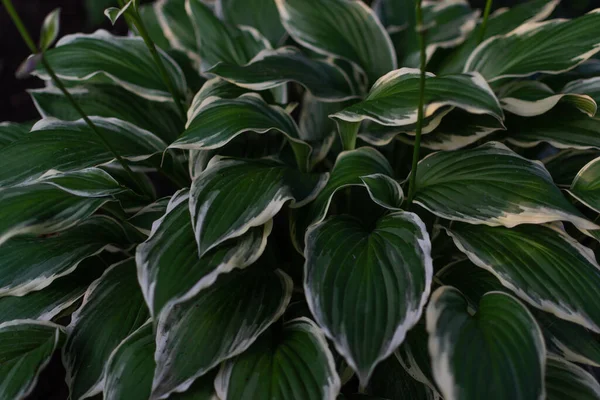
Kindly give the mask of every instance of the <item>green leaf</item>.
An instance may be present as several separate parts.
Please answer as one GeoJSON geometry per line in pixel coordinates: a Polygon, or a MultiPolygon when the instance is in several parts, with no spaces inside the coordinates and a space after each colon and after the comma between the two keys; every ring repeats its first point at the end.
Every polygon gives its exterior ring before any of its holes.
{"type": "Polygon", "coordinates": [[[506,138],[510,143],[522,147],[533,147],[543,142],[547,143],[559,149],[577,149],[581,150],[592,149],[600,149],[600,139],[598,135],[600,128],[600,118],[591,118],[575,110],[557,107],[545,114],[534,118],[509,117],[506,122],[507,129],[506,138]]]}
{"type": "Polygon", "coordinates": [[[424,224],[416,214],[397,212],[380,218],[372,230],[361,225],[360,221],[348,216],[338,216],[332,217],[310,228],[306,235],[304,288],[309,306],[318,324],[334,343],[337,350],[358,374],[361,384],[365,387],[377,364],[391,354],[403,341],[408,330],[417,323],[429,294],[432,276],[431,244],[424,224]]]}
{"type": "Polygon", "coordinates": [[[46,237],[27,236],[11,238],[0,246],[0,296],[21,296],[33,291],[40,290],[50,285],[54,280],[72,273],[83,260],[99,253],[110,245],[118,245],[123,246],[129,243],[122,227],[114,220],[105,216],[95,216],[84,221],[78,225],[54,236],[46,237]]]}
{"type": "MultiPolygon", "coordinates": [[[[305,207],[294,210],[290,228],[292,235],[292,240],[297,250],[301,252],[304,245],[304,238],[306,231],[310,226],[320,222],[325,218],[334,194],[340,189],[352,186],[364,186],[365,182],[360,177],[370,176],[380,174],[389,176],[393,175],[393,170],[386,158],[375,149],[368,147],[362,147],[357,149],[340,153],[333,168],[330,178],[325,186],[315,199],[305,207]]],[[[396,203],[402,199],[396,199],[396,203]]]]}
{"type": "Polygon", "coordinates": [[[50,13],[45,17],[41,30],[40,34],[39,47],[40,51],[43,52],[50,48],[57,38],[60,30],[60,15],[61,9],[57,8],[50,13]]]}
{"type": "MultiPolygon", "coordinates": [[[[6,186],[34,180],[50,170],[59,170],[65,172],[107,164],[114,160],[114,156],[83,120],[68,122],[49,118],[40,121],[34,125],[31,132],[15,142],[5,147],[0,149],[0,186],[6,186]]],[[[160,139],[151,133],[126,122],[111,118],[90,117],[91,119],[114,149],[124,158],[133,161],[145,160],[154,154],[163,152],[167,145],[160,139]]]]}
{"type": "MultiPolygon", "coordinates": [[[[112,85],[86,85],[67,89],[69,93],[88,116],[95,116],[109,118],[114,118],[131,123],[154,134],[163,140],[169,143],[176,139],[184,129],[181,118],[171,103],[161,103],[147,100],[132,93],[120,87],[112,85]]],[[[80,119],[81,115],[74,109],[68,99],[56,88],[50,86],[42,89],[33,89],[28,91],[38,111],[43,118],[52,117],[67,121],[74,121],[80,119]]]]}
{"type": "Polygon", "coordinates": [[[0,122],[0,149],[5,146],[13,142],[18,140],[22,137],[29,133],[32,125],[25,123],[0,122]]]}
{"type": "Polygon", "coordinates": [[[340,388],[340,380],[336,371],[333,356],[328,347],[325,337],[316,324],[307,318],[302,317],[285,323],[280,329],[274,328],[263,333],[250,348],[240,355],[225,362],[222,366],[215,380],[215,387],[219,398],[231,400],[262,399],[278,399],[335,400],[340,388]]]}
{"type": "Polygon", "coordinates": [[[543,339],[539,328],[530,312],[517,300],[511,296],[500,292],[490,292],[483,296],[475,313],[470,308],[464,296],[456,288],[444,286],[434,292],[427,308],[426,321],[429,334],[429,345],[434,377],[444,399],[499,399],[544,399],[544,371],[546,354],[543,339]]]}
{"type": "Polygon", "coordinates": [[[232,24],[250,26],[256,29],[267,38],[273,47],[277,47],[283,40],[286,32],[281,23],[279,13],[275,4],[274,0],[218,0],[216,7],[217,14],[226,21],[232,24]],[[253,12],[248,12],[248,10],[257,10],[253,12]]]}
{"type": "Polygon", "coordinates": [[[254,90],[264,90],[273,88],[289,82],[296,82],[303,86],[316,98],[322,101],[333,101],[337,102],[359,97],[350,79],[341,68],[329,60],[313,60],[304,55],[297,49],[288,45],[275,50],[267,49],[260,52],[247,64],[243,65],[220,63],[207,71],[241,87],[254,90]]]}
{"type": "Polygon", "coordinates": [[[172,48],[183,51],[186,55],[196,63],[200,62],[201,58],[199,54],[193,25],[186,10],[186,0],[159,0],[154,5],[154,11],[161,29],[169,44],[172,48]]]}
{"type": "MultiPolygon", "coordinates": [[[[497,35],[505,34],[515,29],[524,24],[541,21],[549,17],[561,0],[532,0],[516,4],[510,8],[501,8],[491,14],[488,20],[484,38],[484,40],[497,35]]],[[[449,74],[462,72],[465,64],[470,55],[473,51],[478,46],[481,32],[481,25],[479,22],[478,27],[472,30],[467,40],[460,46],[445,60],[441,67],[440,74],[449,74]]]]}
{"type": "Polygon", "coordinates": [[[536,225],[521,225],[512,229],[501,227],[495,227],[454,223],[448,232],[459,249],[476,265],[487,270],[496,276],[504,286],[513,291],[519,297],[533,306],[553,314],[562,319],[576,323],[596,332],[600,332],[600,312],[593,301],[600,286],[600,269],[591,250],[581,245],[559,228],[536,225]]]}
{"type": "Polygon", "coordinates": [[[581,169],[591,161],[600,156],[600,151],[594,150],[580,150],[568,149],[560,152],[543,160],[546,168],[550,173],[555,183],[559,186],[564,186],[569,187],[581,169]]]}
{"type": "Polygon", "coordinates": [[[151,322],[148,321],[120,343],[111,354],[106,364],[103,393],[106,400],[117,400],[121,399],[136,400],[147,400],[151,392],[152,379],[155,367],[154,354],[156,345],[151,322]]]}
{"type": "Polygon", "coordinates": [[[54,351],[61,346],[64,339],[63,328],[53,323],[31,320],[17,320],[0,324],[0,361],[0,375],[4,379],[0,388],[0,397],[4,399],[22,399],[27,397],[34,389],[41,371],[49,362],[54,351]]]}
{"type": "Polygon", "coordinates": [[[372,10],[361,1],[351,0],[317,0],[309,2],[302,0],[275,0],[278,7],[282,22],[287,31],[296,42],[309,49],[326,56],[334,56],[343,58],[362,68],[366,73],[370,82],[374,82],[381,76],[397,68],[395,51],[387,33],[379,20],[372,10]]]}
{"type": "MultiPolygon", "coordinates": [[[[382,77],[374,84],[365,100],[332,115],[335,119],[357,124],[365,120],[373,121],[381,125],[397,127],[406,127],[410,133],[417,120],[419,97],[419,71],[415,69],[401,68],[382,77]]],[[[457,107],[472,114],[486,114],[502,121],[503,113],[499,103],[491,89],[479,74],[463,74],[437,77],[428,72],[426,81],[424,118],[433,118],[441,111],[453,107],[457,107]]],[[[394,135],[384,135],[379,139],[374,138],[369,141],[379,145],[385,145],[393,139],[394,135]]],[[[439,120],[434,122],[436,127],[439,120]]]]}
{"type": "Polygon", "coordinates": [[[578,366],[555,356],[549,356],[546,361],[546,366],[545,383],[548,400],[596,400],[600,399],[600,385],[590,373],[578,366]]]}
{"type": "Polygon", "coordinates": [[[228,239],[240,236],[252,227],[263,225],[278,213],[285,203],[291,200],[290,207],[297,208],[313,200],[326,183],[327,174],[306,174],[273,160],[237,160],[216,157],[211,160],[209,167],[193,182],[190,192],[190,210],[200,258],[209,250],[228,239]]]}
{"type": "Polygon", "coordinates": [[[421,160],[417,172],[415,202],[439,217],[476,224],[511,227],[526,223],[542,223],[556,221],[568,221],[583,229],[596,229],[595,224],[588,220],[568,201],[554,184],[550,175],[541,163],[531,161],[520,156],[498,142],[490,142],[477,148],[450,152],[437,152],[421,160]]]}
{"type": "Polygon", "coordinates": [[[290,300],[293,285],[291,279],[280,270],[272,271],[260,261],[251,268],[231,272],[220,276],[215,283],[188,300],[174,305],[159,316],[157,332],[157,349],[155,355],[157,369],[154,378],[152,399],[166,398],[171,392],[183,392],[196,380],[223,361],[245,351],[256,339],[265,330],[282,315],[290,300]],[[232,288],[236,288],[235,296],[232,295],[232,288]],[[187,354],[195,354],[190,358],[187,354]]]}
{"type": "Polygon", "coordinates": [[[217,149],[222,147],[239,135],[245,132],[265,133],[274,130],[282,133],[289,141],[295,150],[296,159],[300,168],[307,169],[312,147],[300,138],[299,129],[293,119],[285,110],[278,106],[267,104],[257,93],[247,93],[235,99],[220,99],[215,97],[209,98],[198,105],[200,109],[188,111],[194,118],[188,121],[187,128],[175,142],[171,144],[169,148],[174,148],[194,150],[204,150],[217,149]]]}
{"type": "Polygon", "coordinates": [[[574,179],[568,192],[579,201],[597,212],[600,212],[600,157],[591,161],[582,168],[574,179]]]}
{"type": "MultiPolygon", "coordinates": [[[[58,76],[63,80],[70,82],[109,83],[115,84],[144,98],[155,101],[172,101],[172,97],[165,84],[159,71],[142,39],[138,37],[125,37],[115,36],[103,30],[99,30],[92,34],[76,34],[66,36],[59,40],[55,48],[46,52],[46,59],[58,76]]],[[[167,72],[177,91],[182,95],[186,93],[186,82],[182,72],[178,65],[162,51],[158,50],[167,72]]],[[[34,74],[45,80],[50,80],[48,73],[41,67],[34,74]]]]}
{"type": "Polygon", "coordinates": [[[465,71],[479,71],[487,81],[491,82],[510,77],[526,77],[539,72],[550,74],[558,74],[570,70],[600,51],[600,47],[597,39],[600,35],[600,10],[596,10],[573,20],[558,19],[541,22],[529,22],[520,26],[507,34],[492,37],[479,45],[466,62],[465,71]]]}
{"type": "Polygon", "coordinates": [[[314,96],[307,92],[303,97],[300,111],[299,120],[300,137],[304,140],[309,142],[320,141],[330,136],[330,134],[335,132],[335,122],[328,116],[341,110],[344,103],[335,103],[325,102],[318,100],[314,96]]]}
{"type": "Polygon", "coordinates": [[[103,12],[107,7],[116,6],[117,4],[117,0],[84,0],[83,3],[85,4],[86,16],[87,23],[92,26],[96,26],[101,24],[104,20],[103,12]]]}
{"type": "Polygon", "coordinates": [[[155,222],[148,240],[136,248],[136,261],[138,268],[138,278],[151,314],[155,317],[168,302],[179,302],[183,299],[188,299],[214,283],[218,276],[238,268],[244,268],[255,262],[263,252],[273,223],[269,221],[263,226],[253,228],[238,239],[229,240],[199,259],[188,204],[189,193],[186,189],[176,193],[171,199],[164,216],[155,222]]]}
{"type": "Polygon", "coordinates": [[[248,63],[252,58],[262,50],[270,47],[269,41],[255,29],[248,26],[238,27],[226,24],[218,19],[209,8],[199,0],[186,0],[186,9],[193,26],[199,55],[201,59],[202,70],[205,71],[220,62],[225,62],[230,64],[241,65],[248,63]]]}
{"type": "Polygon", "coordinates": [[[114,7],[107,8],[104,12],[105,16],[109,19],[112,25],[114,26],[115,24],[122,15],[125,14],[128,9],[134,2],[134,0],[130,0],[126,5],[120,8],[114,7]]]}
{"type": "Polygon", "coordinates": [[[158,18],[156,7],[156,3],[147,3],[139,6],[138,11],[139,15],[145,26],[150,38],[155,44],[155,45],[164,50],[168,50],[170,48],[170,44],[167,38],[158,18]]]}
{"type": "Polygon", "coordinates": [[[600,102],[600,77],[595,77],[593,78],[585,79],[581,79],[574,81],[568,83],[562,90],[562,92],[567,93],[574,93],[583,95],[587,95],[594,99],[597,103],[600,102]]]}
{"type": "Polygon", "coordinates": [[[218,366],[204,375],[194,380],[191,386],[183,393],[172,393],[168,398],[168,400],[219,400],[215,392],[214,381],[218,368],[218,366]]]}
{"type": "Polygon", "coordinates": [[[516,81],[505,86],[499,90],[500,103],[504,109],[514,114],[525,117],[537,116],[545,113],[561,102],[570,104],[589,116],[592,117],[596,114],[597,108],[596,102],[589,96],[567,92],[559,93],[555,93],[550,87],[543,83],[538,81],[516,81]]]}
{"type": "MultiPolygon", "coordinates": [[[[49,321],[73,305],[81,298],[91,282],[100,277],[106,267],[99,257],[92,257],[82,261],[74,272],[57,279],[48,286],[41,290],[32,292],[22,296],[11,295],[0,297],[0,323],[20,319],[33,319],[43,321],[49,321]]],[[[7,243],[1,249],[8,245],[7,243]]]]}
{"type": "Polygon", "coordinates": [[[82,307],[72,315],[71,322],[67,328],[67,340],[63,349],[63,363],[67,372],[66,381],[69,387],[71,399],[76,400],[92,396],[101,392],[103,381],[103,370],[113,350],[128,336],[142,325],[148,318],[148,312],[136,279],[135,263],[130,259],[113,265],[96,281],[89,288],[85,295],[82,307]]]}
{"type": "Polygon", "coordinates": [[[149,236],[154,222],[160,218],[165,214],[168,204],[170,201],[170,197],[165,197],[160,199],[159,199],[143,208],[126,221],[138,230],[145,235],[149,236]]]}

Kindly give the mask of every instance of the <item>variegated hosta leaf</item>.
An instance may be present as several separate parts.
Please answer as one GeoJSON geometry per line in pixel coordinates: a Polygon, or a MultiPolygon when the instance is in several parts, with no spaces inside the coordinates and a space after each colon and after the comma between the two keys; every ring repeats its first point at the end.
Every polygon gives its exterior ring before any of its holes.
{"type": "MultiPolygon", "coordinates": [[[[531,23],[544,20],[553,12],[560,0],[531,0],[525,2],[519,3],[509,9],[507,8],[502,8],[491,14],[488,20],[484,36],[484,40],[493,36],[505,34],[513,30],[526,23],[531,23]]],[[[474,49],[478,46],[481,33],[481,23],[476,28],[471,31],[468,39],[451,54],[450,54],[441,67],[440,74],[447,74],[458,73],[462,71],[467,60],[474,49]]]]}
{"type": "Polygon", "coordinates": [[[333,103],[320,101],[308,92],[303,95],[298,123],[300,132],[300,137],[307,142],[321,141],[328,137],[331,133],[335,132],[335,122],[328,116],[341,110],[344,103],[333,103]]]}
{"type": "Polygon", "coordinates": [[[337,350],[357,373],[362,385],[366,386],[371,374],[378,363],[389,356],[403,341],[407,332],[419,319],[424,305],[429,295],[432,276],[431,245],[424,224],[416,214],[397,212],[380,218],[373,230],[364,228],[358,220],[348,216],[334,216],[310,228],[306,235],[304,288],[309,306],[317,322],[335,345],[337,350]]]}
{"type": "Polygon", "coordinates": [[[582,79],[570,82],[562,89],[562,92],[567,93],[575,93],[583,95],[587,95],[594,99],[598,103],[600,100],[600,77],[593,77],[595,78],[582,79]]]}
{"type": "Polygon", "coordinates": [[[576,176],[573,181],[570,188],[569,193],[584,204],[597,212],[600,212],[600,157],[591,161],[582,168],[576,176]]]}
{"type": "Polygon", "coordinates": [[[490,142],[477,148],[450,152],[437,152],[421,160],[416,174],[416,189],[414,201],[439,217],[476,224],[511,227],[526,223],[542,223],[554,221],[569,221],[583,229],[597,229],[596,225],[587,219],[568,201],[554,184],[550,175],[541,163],[531,161],[520,156],[498,142],[490,142]]]}
{"type": "MultiPolygon", "coordinates": [[[[425,1],[422,6],[423,20],[423,25],[426,29],[426,59],[430,60],[437,49],[455,47],[465,41],[476,25],[480,10],[472,10],[467,0],[437,1],[425,1]]],[[[403,58],[399,65],[414,67],[418,67],[420,51],[417,29],[414,23],[406,27],[401,34],[400,45],[403,53],[398,52],[403,58]]],[[[413,2],[404,0],[411,5],[409,12],[414,13],[414,7],[413,2]]],[[[398,0],[387,0],[393,2],[398,0]]]]}
{"type": "Polygon", "coordinates": [[[172,393],[168,398],[168,400],[220,400],[215,393],[214,382],[219,367],[216,367],[204,375],[194,380],[191,386],[183,393],[172,393]]]}
{"type": "Polygon", "coordinates": [[[0,388],[0,399],[24,399],[29,395],[36,385],[39,374],[48,363],[55,350],[61,346],[64,340],[64,332],[62,327],[53,323],[31,320],[16,320],[0,324],[0,374],[2,381],[0,388]]]}
{"type": "Polygon", "coordinates": [[[32,125],[27,123],[0,122],[0,148],[18,140],[22,137],[29,133],[32,125]]]}
{"type": "Polygon", "coordinates": [[[590,249],[586,248],[570,237],[561,229],[537,225],[523,225],[510,229],[499,227],[454,223],[448,231],[457,246],[476,265],[489,271],[497,277],[502,284],[531,305],[553,314],[560,318],[579,324],[600,333],[600,311],[593,300],[600,286],[600,269],[590,249]]]}
{"type": "Polygon", "coordinates": [[[0,220],[0,245],[16,235],[33,234],[40,235],[54,233],[65,230],[86,219],[105,203],[111,200],[110,195],[123,192],[123,188],[115,181],[108,180],[102,175],[99,180],[90,179],[98,176],[95,169],[89,169],[65,174],[59,174],[29,185],[13,187],[0,190],[0,207],[3,211],[3,216],[0,220]]]}
{"type": "Polygon", "coordinates": [[[480,45],[470,56],[463,71],[478,71],[486,80],[491,82],[508,77],[525,77],[540,72],[555,74],[566,72],[591,57],[600,50],[600,8],[581,17],[570,20],[558,19],[541,22],[529,22],[518,27],[508,34],[491,37],[480,45]]]}
{"type": "Polygon", "coordinates": [[[150,204],[143,208],[127,220],[128,223],[139,231],[147,236],[149,236],[154,222],[160,218],[165,214],[167,206],[170,201],[170,197],[164,197],[150,204]]]}
{"type": "Polygon", "coordinates": [[[67,339],[63,352],[63,363],[67,372],[66,381],[69,387],[71,399],[76,400],[94,395],[102,391],[103,375],[103,370],[113,350],[128,336],[142,325],[148,318],[148,311],[137,282],[134,260],[130,259],[112,266],[96,281],[89,288],[85,295],[82,307],[72,315],[71,322],[67,328],[67,339]]]}
{"type": "Polygon", "coordinates": [[[152,379],[155,367],[154,354],[156,346],[152,323],[148,321],[120,343],[111,354],[106,365],[103,392],[103,398],[107,400],[119,400],[123,399],[134,400],[147,400],[151,392],[152,379]]]}
{"type": "Polygon", "coordinates": [[[583,167],[591,161],[600,156],[600,151],[596,150],[580,150],[568,149],[560,152],[543,160],[546,168],[550,173],[555,183],[559,186],[563,186],[570,187],[576,176],[583,167]]]}
{"type": "Polygon", "coordinates": [[[242,354],[225,362],[222,366],[215,380],[215,387],[219,398],[231,400],[270,399],[294,400],[298,399],[315,400],[335,400],[340,388],[340,380],[336,372],[334,360],[324,336],[316,324],[307,318],[299,318],[285,323],[280,329],[274,328],[263,333],[249,349],[242,354]]]}
{"type": "Polygon", "coordinates": [[[51,284],[55,280],[73,272],[81,261],[91,256],[99,253],[110,245],[127,245],[129,241],[122,227],[114,220],[105,216],[95,216],[74,227],[54,236],[46,237],[31,236],[13,237],[0,246],[0,296],[21,296],[33,291],[40,290],[51,284]]]}
{"type": "Polygon", "coordinates": [[[189,298],[214,283],[218,276],[237,268],[243,268],[255,262],[262,253],[266,245],[267,238],[271,231],[272,222],[268,221],[266,225],[251,229],[238,239],[231,239],[199,259],[191,220],[188,202],[189,194],[187,190],[182,190],[174,195],[169,203],[165,215],[154,223],[151,234],[147,241],[137,247],[136,256],[139,282],[152,316],[156,316],[167,303],[189,298]]]}
{"type": "Polygon", "coordinates": [[[512,117],[507,118],[506,124],[507,128],[506,139],[511,143],[521,147],[532,147],[544,142],[560,149],[576,149],[580,150],[593,149],[600,149],[600,138],[598,134],[600,130],[600,119],[590,117],[577,111],[559,106],[544,115],[532,118],[512,117]]]}
{"type": "Polygon", "coordinates": [[[281,23],[279,13],[275,4],[274,0],[218,0],[216,4],[216,13],[225,20],[235,25],[241,25],[250,26],[256,29],[269,40],[273,47],[277,47],[283,40],[286,32],[281,23]]]}
{"type": "MultiPolygon", "coordinates": [[[[333,115],[332,118],[353,124],[357,124],[365,120],[370,120],[382,125],[398,127],[412,127],[417,121],[419,97],[419,71],[415,69],[401,68],[382,77],[374,84],[365,100],[349,107],[333,115]]],[[[503,113],[498,101],[490,88],[479,74],[462,74],[437,77],[428,72],[426,81],[424,118],[434,117],[438,112],[449,107],[457,107],[473,114],[488,114],[502,121],[503,113]]],[[[394,135],[382,135],[381,140],[375,144],[382,145],[387,144],[393,139],[394,135]]]]}
{"type": "Polygon", "coordinates": [[[375,370],[365,391],[372,395],[382,396],[386,399],[408,399],[431,400],[436,399],[435,395],[427,386],[413,378],[403,367],[395,355],[392,355],[385,360],[381,362],[375,370]]]}
{"type": "Polygon", "coordinates": [[[44,321],[49,321],[70,307],[83,296],[91,282],[100,277],[107,265],[98,257],[91,257],[82,261],[74,272],[56,280],[42,290],[34,291],[22,296],[11,295],[0,297],[0,323],[18,319],[32,319],[44,321]]]}
{"type": "Polygon", "coordinates": [[[139,5],[138,9],[138,13],[144,24],[151,40],[155,43],[156,46],[164,50],[168,50],[171,46],[159,21],[156,8],[156,2],[154,3],[150,3],[139,5]]]}
{"type": "Polygon", "coordinates": [[[172,48],[185,52],[188,57],[196,62],[200,62],[193,24],[192,23],[186,11],[186,0],[159,0],[154,5],[154,11],[161,29],[164,35],[172,48]]]}
{"type": "Polygon", "coordinates": [[[549,356],[546,361],[545,383],[547,395],[546,399],[551,400],[564,400],[568,399],[575,400],[596,400],[600,399],[600,385],[595,378],[591,374],[580,367],[559,357],[553,356],[549,356]]]}
{"type": "MultiPolygon", "coordinates": [[[[468,146],[490,135],[495,132],[506,129],[501,121],[488,115],[471,115],[464,111],[460,110],[454,110],[444,117],[439,126],[434,129],[430,134],[424,135],[421,139],[421,146],[433,150],[443,150],[448,151],[457,150],[468,146]]],[[[414,145],[414,136],[405,135],[400,136],[400,140],[414,145]]]]}
{"type": "Polygon", "coordinates": [[[471,400],[488,399],[544,399],[544,375],[546,352],[541,332],[530,312],[517,300],[511,296],[500,292],[490,292],[483,296],[474,315],[462,293],[453,287],[443,286],[434,292],[427,308],[427,330],[429,334],[429,349],[431,356],[434,377],[444,399],[448,400],[457,399],[471,400]],[[494,371],[493,379],[490,379],[490,371],[494,371]]]}
{"type": "Polygon", "coordinates": [[[215,157],[209,166],[192,184],[189,201],[192,220],[200,258],[209,250],[228,239],[240,236],[253,227],[263,225],[278,213],[285,203],[291,200],[290,207],[297,208],[313,200],[324,186],[328,177],[328,174],[306,174],[273,160],[238,160],[215,157]]]}
{"type": "Polygon", "coordinates": [[[561,102],[570,104],[589,116],[592,117],[596,114],[597,107],[596,103],[590,96],[566,92],[560,93],[556,93],[548,86],[542,82],[528,80],[530,81],[518,81],[511,83],[500,89],[499,96],[502,107],[506,110],[514,114],[525,117],[537,116],[545,113],[561,102]]]}
{"type": "MultiPolygon", "coordinates": [[[[114,160],[114,156],[83,120],[68,122],[49,118],[40,121],[34,125],[31,132],[15,142],[0,149],[0,186],[12,185],[37,178],[50,170],[71,171],[89,167],[107,164],[114,160]],[[22,156],[27,153],[27,157],[22,156]]],[[[121,157],[134,161],[148,159],[151,155],[163,152],[167,145],[160,139],[149,132],[126,122],[110,118],[90,117],[94,123],[114,149],[118,152],[121,157]]]]}
{"type": "Polygon", "coordinates": [[[235,99],[226,99],[212,98],[199,104],[199,110],[189,111],[194,118],[188,121],[186,131],[169,147],[193,150],[207,150],[221,148],[240,134],[250,131],[261,133],[275,130],[284,134],[293,148],[296,155],[296,159],[301,169],[307,169],[312,147],[301,139],[298,127],[290,115],[283,109],[278,106],[267,104],[257,93],[247,93],[235,99]]]}
{"type": "Polygon", "coordinates": [[[186,10],[194,28],[196,43],[201,60],[201,64],[204,71],[212,67],[219,62],[241,65],[248,63],[252,58],[262,50],[270,47],[269,41],[255,29],[247,26],[238,27],[226,24],[218,19],[209,8],[199,0],[186,0],[186,10]]]}
{"type": "MultiPolygon", "coordinates": [[[[123,37],[115,36],[103,30],[99,30],[92,34],[77,34],[65,36],[59,41],[54,49],[48,50],[45,54],[47,60],[60,79],[71,82],[114,83],[142,97],[156,101],[172,101],[172,97],[165,84],[159,71],[142,39],[137,37],[123,37]]],[[[187,89],[185,78],[179,66],[168,56],[159,50],[164,65],[177,91],[181,94],[185,94],[187,89]]],[[[41,67],[34,73],[45,80],[50,80],[48,73],[41,67]]]]}
{"type": "Polygon", "coordinates": [[[260,52],[247,65],[240,65],[224,63],[220,63],[207,71],[239,86],[254,90],[264,90],[276,87],[291,81],[298,83],[307,89],[313,96],[322,101],[342,101],[358,97],[356,90],[349,78],[343,70],[330,61],[326,60],[314,60],[304,55],[296,48],[288,46],[273,50],[267,49],[260,52]]]}
{"type": "Polygon", "coordinates": [[[265,330],[282,315],[290,299],[293,285],[291,279],[280,270],[272,271],[264,263],[260,262],[250,268],[221,275],[214,284],[198,293],[195,297],[174,305],[162,313],[158,322],[157,335],[157,347],[155,355],[157,366],[153,383],[152,399],[167,398],[171,392],[184,392],[193,382],[223,361],[244,352],[256,339],[265,330]],[[231,294],[235,287],[235,295],[231,294]]]}
{"type": "MultiPolygon", "coordinates": [[[[328,181],[326,185],[313,202],[304,207],[294,210],[290,228],[294,245],[299,252],[304,246],[304,236],[308,227],[322,221],[325,217],[334,194],[340,189],[351,186],[362,186],[371,182],[368,178],[366,182],[361,177],[380,175],[393,176],[393,170],[386,158],[375,149],[368,147],[362,147],[355,150],[346,151],[339,154],[328,181]]],[[[396,198],[396,205],[402,198],[396,198]]],[[[401,188],[397,189],[396,193],[401,193],[401,188]]],[[[378,202],[384,202],[383,198],[378,202]]]]}
{"type": "Polygon", "coordinates": [[[379,20],[372,10],[361,1],[353,0],[314,0],[309,2],[302,0],[275,0],[284,26],[289,34],[295,41],[308,48],[323,55],[340,57],[350,61],[361,67],[366,73],[370,82],[374,82],[381,76],[397,67],[395,50],[387,33],[379,20]]]}
{"type": "MultiPolygon", "coordinates": [[[[183,130],[183,125],[180,118],[172,104],[155,102],[140,97],[120,87],[112,85],[88,85],[77,87],[69,88],[68,91],[85,113],[90,116],[96,116],[108,118],[115,118],[132,123],[140,128],[153,132],[155,135],[168,142],[175,140],[183,130]]],[[[51,117],[71,121],[77,120],[81,118],[60,90],[54,87],[45,87],[47,88],[28,90],[42,118],[51,117]]]]}
{"type": "Polygon", "coordinates": [[[428,336],[423,318],[417,325],[408,332],[405,340],[394,354],[397,360],[411,377],[424,385],[429,389],[430,397],[438,399],[441,398],[435,385],[432,370],[431,360],[428,349],[428,336]]]}

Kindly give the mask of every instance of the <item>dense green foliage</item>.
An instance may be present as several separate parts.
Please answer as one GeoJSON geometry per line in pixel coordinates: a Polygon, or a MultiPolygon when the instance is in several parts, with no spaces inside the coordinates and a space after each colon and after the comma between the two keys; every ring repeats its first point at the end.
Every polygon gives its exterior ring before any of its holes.
{"type": "Polygon", "coordinates": [[[551,19],[559,0],[531,0],[484,17],[462,0],[429,1],[397,0],[164,0],[141,6],[133,0],[105,11],[112,22],[125,18],[132,34],[124,38],[102,31],[58,37],[59,12],[47,17],[39,44],[26,41],[34,54],[18,72],[45,80],[47,87],[29,92],[42,118],[34,124],[0,123],[0,399],[22,399],[34,390],[40,374],[53,356],[62,358],[71,398],[236,400],[431,399],[600,399],[600,386],[592,373],[600,364],[600,225],[600,119],[596,117],[600,83],[600,9],[571,20],[551,19]]]}

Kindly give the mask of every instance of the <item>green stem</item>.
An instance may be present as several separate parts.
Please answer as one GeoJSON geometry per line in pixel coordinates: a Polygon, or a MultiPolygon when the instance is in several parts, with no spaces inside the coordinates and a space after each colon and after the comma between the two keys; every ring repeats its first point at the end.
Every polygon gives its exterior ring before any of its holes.
{"type": "Polygon", "coordinates": [[[416,188],[415,184],[419,158],[423,119],[423,118],[425,83],[426,69],[426,62],[425,33],[423,25],[422,4],[422,0],[418,0],[416,6],[416,27],[418,36],[420,51],[420,73],[419,96],[418,115],[417,119],[411,172],[409,180],[408,202],[408,206],[410,206],[414,197],[416,188]]]}
{"type": "MultiPolygon", "coordinates": [[[[68,101],[89,127],[97,136],[106,148],[110,151],[132,180],[137,185],[140,192],[148,196],[144,191],[144,187],[138,182],[133,172],[124,160],[112,146],[93,122],[92,122],[67,90],[60,79],[58,78],[48,62],[43,52],[41,52],[41,61],[44,67],[50,76],[53,82],[65,96],[68,101]]],[[[12,4],[11,0],[2,0],[2,2],[16,26],[20,34],[32,53],[37,54],[39,50],[30,35],[12,4]]]]}
{"type": "MultiPolygon", "coordinates": [[[[136,7],[131,7],[125,12],[125,17],[130,26],[133,25],[143,40],[151,54],[152,57],[167,88],[171,95],[183,121],[187,121],[187,114],[176,88],[168,73],[161,57],[144,24],[142,19],[137,11],[136,7]]],[[[125,2],[124,0],[119,0],[120,5],[123,6],[125,2]]]]}
{"type": "Polygon", "coordinates": [[[492,6],[493,0],[487,0],[484,12],[484,14],[479,34],[479,38],[478,43],[481,43],[485,38],[486,31],[487,29],[487,25],[492,6]]]}

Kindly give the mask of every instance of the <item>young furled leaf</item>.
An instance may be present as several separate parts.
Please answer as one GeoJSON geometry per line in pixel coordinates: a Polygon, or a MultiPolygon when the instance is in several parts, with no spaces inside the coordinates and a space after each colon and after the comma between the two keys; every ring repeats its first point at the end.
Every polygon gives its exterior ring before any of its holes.
{"type": "Polygon", "coordinates": [[[44,21],[42,26],[40,35],[39,48],[41,52],[43,52],[50,48],[54,43],[58,37],[60,29],[60,8],[57,8],[47,15],[44,21]]]}

